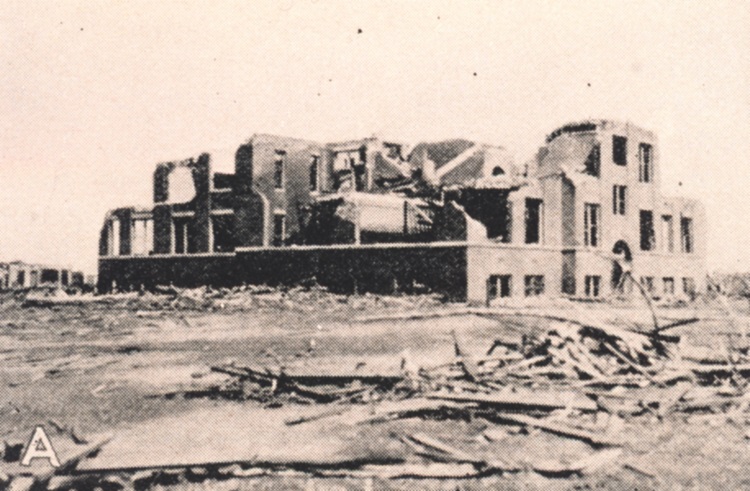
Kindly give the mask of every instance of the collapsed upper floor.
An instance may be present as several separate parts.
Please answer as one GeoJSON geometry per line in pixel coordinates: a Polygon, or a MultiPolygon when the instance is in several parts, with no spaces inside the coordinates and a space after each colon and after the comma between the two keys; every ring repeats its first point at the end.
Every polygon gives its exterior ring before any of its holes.
{"type": "Polygon", "coordinates": [[[632,124],[597,119],[567,124],[551,132],[533,158],[519,166],[504,147],[457,139],[409,145],[375,137],[323,144],[307,140],[269,135],[256,135],[236,149],[233,173],[213,173],[213,155],[206,153],[190,159],[159,164],[154,174],[154,207],[145,209],[127,208],[111,211],[104,224],[100,255],[219,253],[242,247],[265,247],[306,244],[430,241],[475,241],[531,247],[610,249],[618,242],[628,243],[635,252],[704,254],[705,217],[701,203],[692,200],[661,195],[659,147],[655,133],[632,124]]]}

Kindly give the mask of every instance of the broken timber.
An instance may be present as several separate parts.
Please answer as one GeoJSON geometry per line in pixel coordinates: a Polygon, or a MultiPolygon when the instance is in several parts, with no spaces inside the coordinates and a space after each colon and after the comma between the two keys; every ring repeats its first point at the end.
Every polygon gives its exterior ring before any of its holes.
{"type": "Polygon", "coordinates": [[[252,380],[262,383],[270,384],[275,380],[285,380],[310,385],[318,385],[331,384],[335,385],[351,383],[357,381],[372,384],[394,384],[404,378],[399,374],[391,374],[344,372],[327,373],[323,372],[309,372],[295,371],[286,369],[274,371],[258,367],[238,365],[222,365],[210,367],[212,371],[252,380]]]}
{"type": "Polygon", "coordinates": [[[592,412],[597,410],[598,406],[594,401],[586,398],[579,398],[576,400],[565,400],[551,396],[547,396],[540,394],[527,394],[523,395],[515,394],[446,394],[437,393],[435,394],[429,394],[425,397],[433,399],[441,399],[450,401],[472,403],[484,405],[504,407],[523,407],[535,409],[551,410],[568,408],[592,412]]]}
{"type": "Polygon", "coordinates": [[[619,441],[609,438],[606,436],[589,431],[569,426],[562,423],[532,417],[518,414],[499,413],[492,416],[498,419],[536,428],[555,434],[581,440],[586,442],[594,446],[617,446],[621,444],[619,441]]]}

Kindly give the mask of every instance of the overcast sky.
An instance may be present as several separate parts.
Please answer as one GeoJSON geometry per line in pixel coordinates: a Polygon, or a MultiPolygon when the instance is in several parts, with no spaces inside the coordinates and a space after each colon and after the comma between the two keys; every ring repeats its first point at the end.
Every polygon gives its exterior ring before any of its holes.
{"type": "MultiPolygon", "coordinates": [[[[0,6],[0,261],[13,259],[70,265],[95,273],[98,234],[105,211],[120,205],[150,203],[152,170],[158,161],[188,157],[208,149],[233,150],[256,131],[329,141],[377,134],[402,141],[463,137],[506,146],[522,162],[530,157],[549,131],[565,122],[589,117],[628,120],[653,130],[660,136],[664,192],[698,197],[707,204],[710,268],[750,271],[750,2],[731,2],[391,2],[286,0],[269,2],[97,1],[1,1],[0,6]]],[[[232,169],[228,156],[220,167],[232,169]]]]}

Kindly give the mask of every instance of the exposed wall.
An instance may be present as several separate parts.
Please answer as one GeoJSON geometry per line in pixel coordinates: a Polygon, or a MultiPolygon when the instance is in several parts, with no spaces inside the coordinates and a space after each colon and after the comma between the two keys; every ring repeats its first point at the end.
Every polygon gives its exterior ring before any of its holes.
{"type": "Polygon", "coordinates": [[[695,201],[682,198],[665,198],[660,194],[661,172],[658,139],[654,133],[632,124],[606,121],[588,125],[572,125],[574,131],[557,136],[539,152],[539,174],[543,175],[545,207],[548,211],[559,207],[559,216],[548,215],[546,244],[562,246],[574,255],[566,264],[568,286],[575,282],[575,295],[584,294],[584,279],[586,275],[602,275],[602,292],[609,292],[612,263],[608,257],[618,241],[626,241],[634,258],[634,266],[644,272],[636,272],[636,276],[645,275],[660,279],[664,277],[695,277],[697,285],[702,285],[706,270],[705,257],[705,216],[702,206],[695,201]],[[584,244],[584,208],[588,203],[600,205],[598,244],[595,248],[584,244]],[[652,211],[655,237],[654,250],[642,251],[640,245],[640,210],[652,211]],[[692,218],[694,251],[689,254],[680,249],[680,217],[692,218]],[[640,182],[640,144],[652,145],[650,180],[640,182]],[[595,146],[599,147],[599,177],[583,173],[587,155],[595,146]],[[625,214],[613,213],[613,189],[615,185],[626,186],[625,214]],[[613,136],[626,137],[625,165],[617,165],[614,160],[613,136]],[[662,215],[671,215],[673,219],[672,233],[674,242],[673,251],[668,250],[666,236],[660,231],[662,215]],[[575,276],[571,277],[568,270],[575,267],[575,276]],[[560,241],[555,238],[561,232],[560,241]]]}
{"type": "Polygon", "coordinates": [[[100,258],[98,291],[107,292],[114,286],[124,290],[168,284],[183,287],[194,287],[203,285],[228,286],[243,284],[291,284],[314,278],[321,284],[342,292],[391,292],[411,289],[418,283],[435,291],[444,293],[451,299],[463,301],[466,297],[466,245],[432,245],[428,246],[390,245],[392,246],[268,248],[244,250],[235,254],[182,256],[178,255],[122,258],[100,258]]]}
{"type": "MultiPolygon", "coordinates": [[[[659,297],[672,296],[664,294],[664,278],[673,278],[675,291],[674,297],[684,296],[682,278],[690,278],[694,281],[697,291],[704,291],[706,278],[705,271],[705,265],[701,256],[687,254],[681,255],[658,253],[635,255],[632,264],[632,276],[636,281],[640,281],[641,277],[652,277],[654,288],[652,296],[659,297]]],[[[594,252],[576,251],[576,279],[578,286],[575,296],[584,296],[585,276],[590,275],[596,275],[601,276],[600,296],[606,296],[614,293],[611,283],[613,265],[612,261],[594,252]]],[[[630,291],[629,287],[626,291],[630,291]]]]}
{"type": "Polygon", "coordinates": [[[153,209],[154,231],[154,245],[153,249],[155,254],[169,254],[171,251],[172,232],[171,228],[172,219],[171,206],[163,204],[156,204],[153,209]]]}
{"type": "MultiPolygon", "coordinates": [[[[308,273],[345,288],[377,288],[424,278],[433,285],[443,270],[437,262],[429,263],[437,269],[429,274],[420,269],[442,246],[435,243],[424,246],[425,254],[414,256],[414,250],[395,243],[384,247],[332,248],[282,248],[279,256],[269,252],[274,237],[274,214],[285,216],[285,244],[328,244],[333,236],[336,242],[381,243],[392,241],[463,241],[468,249],[463,260],[469,273],[452,277],[458,286],[440,282],[446,292],[461,288],[472,301],[485,301],[487,276],[511,274],[514,278],[513,296],[523,295],[523,276],[544,275],[546,295],[582,295],[585,275],[602,276],[600,291],[608,291],[612,264],[608,256],[616,242],[625,240],[634,256],[634,266],[655,279],[693,277],[700,288],[705,272],[705,214],[701,205],[693,200],[661,197],[658,143],[655,134],[631,124],[602,121],[568,125],[552,135],[532,166],[529,180],[506,190],[473,190],[474,198],[463,201],[463,208],[451,202],[435,215],[431,231],[405,237],[389,229],[367,228],[361,214],[357,222],[336,216],[327,218],[306,206],[319,194],[334,191],[333,166],[336,152],[354,154],[368,191],[379,192],[405,178],[409,167],[397,156],[385,157],[389,146],[375,137],[323,145],[306,140],[258,134],[236,150],[234,175],[217,176],[223,190],[212,189],[211,158],[207,153],[185,161],[160,164],[154,173],[153,250],[158,257],[131,259],[102,259],[102,287],[106,289],[112,280],[129,287],[173,281],[187,285],[251,282],[288,282],[308,273]],[[231,249],[228,230],[233,226],[235,248],[266,248],[241,251],[238,257],[212,254],[211,215],[222,215],[222,248],[231,249]],[[542,199],[538,244],[526,244],[526,199],[542,199]],[[587,203],[600,205],[598,245],[584,245],[584,210],[587,203]],[[657,245],[652,251],[640,251],[640,210],[652,210],[657,245]],[[189,221],[188,252],[201,255],[173,256],[173,222],[178,217],[189,221]],[[652,177],[648,183],[639,181],[639,144],[652,144],[652,177]],[[693,219],[693,253],[682,252],[680,245],[680,218],[693,219]],[[614,185],[627,186],[626,214],[613,213],[612,190],[614,185]],[[627,165],[616,165],[613,158],[613,136],[627,137],[627,165]],[[659,227],[664,214],[673,216],[674,251],[668,251],[659,227]],[[193,188],[189,199],[176,199],[172,179],[193,188]],[[317,159],[318,189],[310,190],[310,166],[317,159]],[[284,161],[283,187],[275,186],[276,161],[284,161]],[[414,268],[396,257],[400,254],[416,261],[414,268]],[[487,228],[482,223],[488,224],[494,239],[487,239],[487,228]]],[[[103,227],[99,252],[104,257],[114,243],[120,256],[131,254],[133,209],[125,208],[111,212],[107,219],[117,219],[118,227],[103,227]],[[116,242],[106,235],[117,230],[116,242]]],[[[461,164],[471,175],[491,173],[496,164],[513,168],[503,152],[478,151],[461,164]]],[[[414,152],[417,158],[427,159],[429,148],[414,152]]],[[[394,213],[400,227],[404,212],[394,213]]]]}
{"type": "Polygon", "coordinates": [[[247,232],[239,241],[244,245],[270,245],[273,234],[273,214],[282,212],[285,216],[285,234],[287,238],[294,237],[299,231],[299,208],[309,203],[311,198],[309,179],[310,164],[314,155],[321,155],[322,146],[312,141],[268,135],[256,135],[237,152],[236,173],[241,184],[237,190],[237,194],[244,208],[242,215],[238,214],[238,226],[247,232]],[[276,162],[279,158],[283,161],[284,169],[283,188],[276,189],[274,175],[276,162]],[[259,207],[261,202],[266,202],[268,208],[265,212],[266,221],[258,223],[259,207]],[[259,229],[262,229],[265,241],[258,242],[259,229]],[[253,195],[253,191],[262,194],[263,198],[247,198],[253,195]]]}
{"type": "MultiPolygon", "coordinates": [[[[153,176],[154,212],[154,253],[170,253],[174,249],[172,223],[175,213],[188,211],[193,213],[189,220],[189,248],[192,252],[201,253],[209,252],[210,242],[211,178],[211,156],[204,153],[193,159],[158,164],[153,176]],[[183,189],[178,192],[174,188],[178,183],[169,181],[178,178],[177,171],[189,172],[190,180],[186,182],[178,182],[183,187],[193,187],[191,193],[183,189]],[[178,198],[184,195],[192,197],[188,201],[182,201],[178,198]]],[[[130,221],[128,221],[128,248],[130,239],[130,221]]],[[[121,234],[125,235],[121,225],[121,234]]]]}
{"type": "Polygon", "coordinates": [[[517,246],[502,244],[469,244],[467,252],[467,298],[469,302],[478,304],[487,302],[487,281],[491,275],[512,275],[511,297],[524,297],[524,276],[535,275],[544,276],[544,296],[560,296],[562,287],[562,265],[560,251],[550,248],[535,246],[517,246]]]}

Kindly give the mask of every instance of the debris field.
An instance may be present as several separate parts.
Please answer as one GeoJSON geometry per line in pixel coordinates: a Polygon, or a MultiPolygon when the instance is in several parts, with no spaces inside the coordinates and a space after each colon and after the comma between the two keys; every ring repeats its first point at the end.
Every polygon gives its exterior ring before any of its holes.
{"type": "MultiPolygon", "coordinates": [[[[109,424],[85,424],[91,432],[55,419],[46,420],[63,465],[52,472],[43,466],[25,468],[17,463],[29,435],[28,426],[4,427],[1,483],[11,489],[145,489],[160,486],[211,488],[229,483],[236,489],[324,489],[312,483],[335,482],[348,489],[441,489],[446,482],[462,489],[563,489],[604,484],[636,489],[669,489],[676,482],[665,467],[684,466],[683,483],[744,486],[741,462],[747,458],[750,359],[743,318],[723,299],[714,299],[713,309],[659,308],[652,310],[570,302],[477,308],[443,304],[431,298],[341,298],[314,290],[302,292],[235,292],[218,295],[176,292],[114,298],[75,306],[80,324],[105,312],[127,322],[107,330],[132,329],[113,345],[89,329],[84,344],[99,344],[97,356],[68,355],[21,381],[3,377],[5,398],[12,399],[15,390],[47,382],[75,380],[75,373],[89,375],[89,397],[163,408],[145,416],[116,418],[109,424]],[[159,367],[180,365],[184,370],[170,371],[176,383],[154,384],[147,393],[127,391],[140,368],[148,367],[146,377],[166,379],[153,364],[125,364],[125,360],[158,351],[159,367]],[[714,446],[724,440],[728,457],[718,466],[737,466],[736,474],[725,476],[727,468],[701,469],[690,464],[691,459],[710,461],[722,452],[698,450],[710,441],[714,446]],[[329,326],[299,299],[315,297],[310,303],[329,302],[329,326]],[[707,313],[719,330],[695,337],[693,329],[706,323],[696,312],[707,313]],[[181,357],[185,343],[200,341],[202,355],[181,357]],[[299,322],[298,331],[278,329],[293,319],[299,322]],[[253,307],[231,309],[236,296],[253,307]],[[220,322],[233,323],[232,330],[210,328],[220,322]],[[177,354],[180,361],[168,361],[165,353],[177,354]]],[[[65,310],[37,298],[20,315],[60,317],[65,310]]],[[[14,330],[16,346],[2,352],[8,361],[34,332],[6,324],[5,338],[14,330]]]]}

